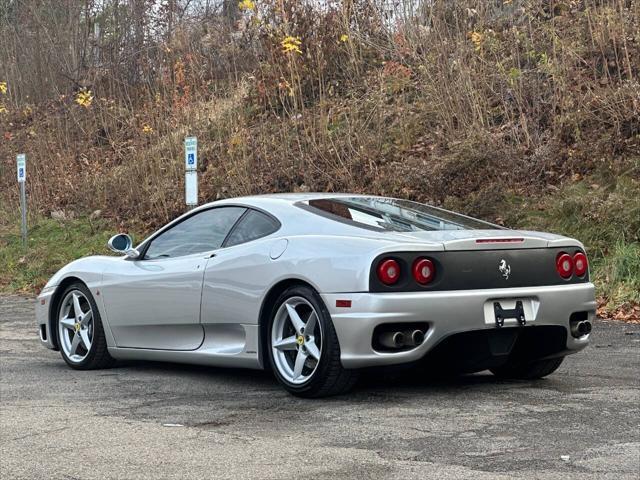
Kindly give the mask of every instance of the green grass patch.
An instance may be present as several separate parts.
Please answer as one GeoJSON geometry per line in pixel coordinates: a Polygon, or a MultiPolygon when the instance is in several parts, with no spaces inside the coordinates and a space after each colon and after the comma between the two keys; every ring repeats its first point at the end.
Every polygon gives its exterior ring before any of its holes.
{"type": "Polygon", "coordinates": [[[629,302],[640,303],[640,243],[634,243],[626,244],[618,241],[609,254],[596,260],[592,269],[592,274],[594,281],[598,288],[598,294],[607,300],[606,309],[613,310],[622,305],[629,302]]]}
{"type": "Polygon", "coordinates": [[[592,281],[596,284],[597,296],[605,300],[605,310],[612,311],[629,302],[640,303],[640,183],[628,175],[610,179],[606,185],[600,179],[590,178],[569,185],[528,204],[526,199],[511,199],[507,220],[509,225],[520,228],[553,232],[575,238],[584,243],[590,260],[592,281]]]}
{"type": "Polygon", "coordinates": [[[19,219],[12,219],[0,227],[0,291],[10,293],[36,293],[56,271],[66,264],[78,258],[94,254],[109,254],[106,243],[113,231],[105,220],[90,220],[86,218],[63,220],[40,218],[29,227],[26,249],[22,244],[20,232],[19,219]]]}

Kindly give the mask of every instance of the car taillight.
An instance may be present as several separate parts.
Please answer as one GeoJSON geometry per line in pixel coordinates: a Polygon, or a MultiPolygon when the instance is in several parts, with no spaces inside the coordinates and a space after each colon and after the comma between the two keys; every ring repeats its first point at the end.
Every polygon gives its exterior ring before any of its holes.
{"type": "Polygon", "coordinates": [[[379,280],[386,285],[393,285],[399,280],[400,276],[400,267],[397,261],[393,259],[388,258],[380,262],[377,269],[377,272],[379,280]]]}
{"type": "Polygon", "coordinates": [[[573,262],[573,258],[567,253],[562,252],[557,255],[556,261],[556,269],[559,275],[563,278],[567,279],[572,275],[574,267],[573,262]]]}
{"type": "Polygon", "coordinates": [[[587,258],[585,254],[581,252],[577,252],[573,257],[573,262],[576,276],[582,277],[586,272],[588,267],[588,263],[587,258]]]}
{"type": "Polygon", "coordinates": [[[424,258],[419,258],[414,261],[412,268],[413,278],[420,284],[425,285],[431,282],[435,275],[435,267],[432,261],[428,259],[424,258]]]}

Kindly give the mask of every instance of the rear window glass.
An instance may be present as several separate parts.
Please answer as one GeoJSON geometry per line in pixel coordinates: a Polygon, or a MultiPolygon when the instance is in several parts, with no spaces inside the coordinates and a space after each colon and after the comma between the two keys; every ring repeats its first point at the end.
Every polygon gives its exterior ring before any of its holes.
{"type": "Polygon", "coordinates": [[[298,204],[311,212],[364,228],[399,232],[412,231],[465,230],[474,229],[502,229],[496,225],[449,211],[412,201],[388,198],[372,197],[340,197],[334,198],[313,199],[298,204]]]}

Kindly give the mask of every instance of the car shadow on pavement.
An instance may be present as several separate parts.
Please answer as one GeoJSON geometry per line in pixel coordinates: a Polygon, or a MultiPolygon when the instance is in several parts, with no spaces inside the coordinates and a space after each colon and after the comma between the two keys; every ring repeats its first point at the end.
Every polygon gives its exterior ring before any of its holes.
{"type": "MultiPolygon", "coordinates": [[[[423,375],[413,370],[403,371],[390,371],[383,369],[365,370],[360,380],[351,392],[333,398],[344,400],[350,398],[356,399],[372,395],[423,394],[430,394],[473,389],[484,390],[500,385],[529,384],[529,381],[510,381],[498,379],[487,371],[473,374],[438,376],[423,375]]],[[[277,381],[270,371],[248,369],[216,367],[175,363],[127,360],[118,362],[112,369],[103,371],[100,375],[121,375],[129,372],[138,378],[150,374],[154,378],[162,377],[173,378],[178,377],[188,381],[203,383],[213,382],[219,386],[227,385],[231,388],[246,387],[258,391],[262,390],[275,391],[281,390],[277,381]]]]}

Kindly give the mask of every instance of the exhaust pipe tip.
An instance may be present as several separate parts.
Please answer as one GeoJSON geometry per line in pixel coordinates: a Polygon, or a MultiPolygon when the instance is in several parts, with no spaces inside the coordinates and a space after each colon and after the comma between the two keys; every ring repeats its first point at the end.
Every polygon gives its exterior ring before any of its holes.
{"type": "Polygon", "coordinates": [[[581,321],[576,324],[572,325],[571,330],[574,337],[584,336],[590,333],[592,329],[592,325],[590,321],[586,320],[585,321],[581,321]]]}
{"type": "Polygon", "coordinates": [[[379,339],[380,344],[388,348],[401,348],[405,343],[405,335],[401,332],[398,331],[394,332],[384,332],[380,334],[379,339]]]}
{"type": "MultiPolygon", "coordinates": [[[[374,349],[376,344],[381,347],[392,350],[402,350],[402,349],[418,347],[424,343],[426,334],[426,329],[416,328],[417,324],[413,329],[397,330],[385,330],[375,333],[376,340],[374,343],[374,349]]],[[[385,328],[393,328],[388,326],[385,328]]]]}
{"type": "Polygon", "coordinates": [[[414,330],[411,335],[411,337],[413,345],[417,346],[421,345],[424,341],[425,335],[423,331],[419,330],[414,330]]]}
{"type": "Polygon", "coordinates": [[[590,323],[586,321],[583,321],[578,324],[578,332],[582,335],[583,335],[587,334],[590,330],[590,323]]]}

